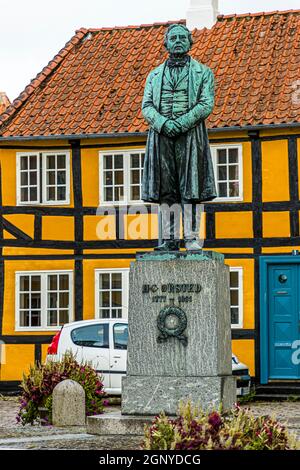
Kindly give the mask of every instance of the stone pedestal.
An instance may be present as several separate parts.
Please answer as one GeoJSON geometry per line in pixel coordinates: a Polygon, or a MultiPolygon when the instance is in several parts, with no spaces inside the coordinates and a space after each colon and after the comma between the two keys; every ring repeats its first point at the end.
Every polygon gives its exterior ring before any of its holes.
{"type": "Polygon", "coordinates": [[[136,262],[131,264],[129,290],[129,338],[127,362],[127,376],[122,379],[122,415],[155,415],[163,411],[169,415],[175,415],[181,400],[189,400],[205,409],[217,408],[222,402],[225,409],[231,407],[236,400],[235,380],[232,376],[230,308],[229,269],[224,263],[223,255],[213,252],[180,252],[138,254],[136,262]]]}

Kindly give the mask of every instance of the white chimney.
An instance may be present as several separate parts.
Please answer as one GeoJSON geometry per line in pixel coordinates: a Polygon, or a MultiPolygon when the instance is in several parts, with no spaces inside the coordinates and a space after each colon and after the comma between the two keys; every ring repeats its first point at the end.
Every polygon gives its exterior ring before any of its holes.
{"type": "Polygon", "coordinates": [[[219,0],[190,0],[190,5],[187,11],[187,19],[186,23],[187,27],[191,30],[195,29],[201,29],[205,27],[209,29],[214,25],[217,19],[218,14],[219,0]]]}

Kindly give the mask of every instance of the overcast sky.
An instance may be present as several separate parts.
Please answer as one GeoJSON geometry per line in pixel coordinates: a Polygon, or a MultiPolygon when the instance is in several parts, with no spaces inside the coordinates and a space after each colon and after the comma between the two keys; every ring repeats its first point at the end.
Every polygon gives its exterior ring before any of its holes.
{"type": "MultiPolygon", "coordinates": [[[[122,25],[134,25],[185,18],[190,0],[30,0],[0,0],[0,91],[5,91],[11,100],[15,98],[35,76],[53,57],[73,35],[75,30],[81,27],[96,27],[122,25]]],[[[219,0],[219,9],[222,14],[295,9],[300,8],[300,0],[243,0],[239,1],[225,0],[219,0]]]]}

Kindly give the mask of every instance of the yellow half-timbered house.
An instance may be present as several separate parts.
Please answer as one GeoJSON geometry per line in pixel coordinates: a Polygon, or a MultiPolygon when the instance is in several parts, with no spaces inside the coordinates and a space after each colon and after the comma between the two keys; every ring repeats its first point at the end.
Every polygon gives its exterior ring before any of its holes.
{"type": "MultiPolygon", "coordinates": [[[[0,339],[2,343],[2,363],[0,367],[0,390],[14,390],[31,362],[44,360],[48,344],[62,324],[73,320],[127,316],[128,269],[137,251],[153,250],[159,236],[157,206],[142,205],[140,190],[147,129],[140,110],[145,79],[149,71],[165,59],[163,39],[168,23],[135,27],[80,29],[75,35],[0,117],[0,339]]],[[[258,385],[286,382],[300,383],[300,366],[297,362],[297,342],[300,338],[300,244],[299,221],[300,89],[300,10],[259,14],[220,16],[212,29],[193,30],[193,57],[211,67],[216,76],[216,103],[214,111],[207,122],[219,197],[206,205],[201,228],[205,249],[215,250],[224,254],[231,271],[232,346],[239,359],[249,365],[251,374],[258,385]]]]}

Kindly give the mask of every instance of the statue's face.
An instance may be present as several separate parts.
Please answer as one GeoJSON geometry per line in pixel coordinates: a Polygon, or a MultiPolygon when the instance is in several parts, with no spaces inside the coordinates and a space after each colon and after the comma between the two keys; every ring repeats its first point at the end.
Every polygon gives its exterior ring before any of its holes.
{"type": "Polygon", "coordinates": [[[178,26],[179,27],[174,27],[169,33],[167,39],[167,49],[170,54],[186,54],[190,49],[190,44],[188,32],[184,29],[182,27],[178,26]]]}

